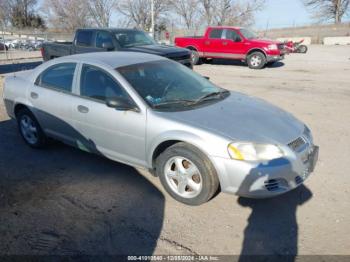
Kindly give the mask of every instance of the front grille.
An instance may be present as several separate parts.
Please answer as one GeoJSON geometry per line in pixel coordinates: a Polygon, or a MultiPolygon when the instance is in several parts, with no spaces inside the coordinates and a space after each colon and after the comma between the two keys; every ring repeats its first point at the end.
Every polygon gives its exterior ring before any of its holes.
{"type": "Polygon", "coordinates": [[[302,146],[306,144],[306,142],[304,138],[302,137],[298,137],[298,138],[289,143],[288,144],[289,147],[294,151],[298,151],[302,146]]]}
{"type": "Polygon", "coordinates": [[[278,180],[273,179],[269,179],[271,180],[265,181],[265,188],[269,191],[277,191],[279,189],[279,185],[278,180]]]}
{"type": "Polygon", "coordinates": [[[298,185],[302,183],[303,182],[303,178],[299,177],[301,176],[296,176],[295,179],[296,184],[298,184],[298,185]]]}

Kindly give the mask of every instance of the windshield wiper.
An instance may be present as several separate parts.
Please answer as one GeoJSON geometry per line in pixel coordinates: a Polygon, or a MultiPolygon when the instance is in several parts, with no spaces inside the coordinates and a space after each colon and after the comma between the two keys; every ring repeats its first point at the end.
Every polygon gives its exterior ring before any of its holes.
{"type": "Polygon", "coordinates": [[[169,105],[178,104],[183,104],[188,105],[195,104],[196,102],[196,100],[178,99],[180,100],[171,100],[156,104],[151,105],[155,108],[156,108],[169,105]]]}
{"type": "Polygon", "coordinates": [[[204,95],[196,100],[195,99],[195,103],[197,103],[210,99],[214,98],[218,96],[222,97],[222,95],[229,92],[228,90],[223,90],[225,91],[220,91],[209,93],[205,95],[204,95]]]}

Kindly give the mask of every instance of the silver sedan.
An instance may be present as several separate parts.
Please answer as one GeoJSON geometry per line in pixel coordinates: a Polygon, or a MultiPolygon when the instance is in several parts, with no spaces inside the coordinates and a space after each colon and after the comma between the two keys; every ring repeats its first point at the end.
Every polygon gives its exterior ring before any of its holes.
{"type": "Polygon", "coordinates": [[[283,193],[300,186],[314,169],[318,154],[318,147],[313,144],[313,139],[309,128],[286,112],[259,99],[235,92],[230,92],[213,84],[205,78],[177,63],[157,56],[137,53],[110,52],[83,54],[60,58],[43,64],[34,70],[21,73],[6,78],[4,86],[4,99],[8,115],[17,120],[20,133],[28,145],[34,148],[43,147],[49,137],[65,142],[82,150],[99,154],[116,161],[148,169],[159,178],[166,191],[175,199],[189,205],[199,205],[208,201],[219,191],[255,198],[270,197],[283,193]]]}

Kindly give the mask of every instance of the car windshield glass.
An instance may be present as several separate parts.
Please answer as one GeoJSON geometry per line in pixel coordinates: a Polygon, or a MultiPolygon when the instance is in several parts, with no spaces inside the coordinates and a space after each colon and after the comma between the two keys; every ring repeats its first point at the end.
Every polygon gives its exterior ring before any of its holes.
{"type": "Polygon", "coordinates": [[[241,28],[243,29],[240,29],[241,34],[247,39],[255,39],[257,38],[256,34],[251,31],[247,29],[241,28]]]}
{"type": "Polygon", "coordinates": [[[150,106],[156,109],[188,109],[209,101],[218,101],[226,97],[230,93],[226,90],[218,87],[203,77],[184,66],[176,62],[163,60],[138,64],[117,68],[117,70],[150,106]]]}
{"type": "Polygon", "coordinates": [[[139,46],[146,45],[151,45],[155,44],[155,42],[149,35],[142,31],[132,30],[128,31],[127,29],[126,31],[122,31],[116,32],[115,33],[116,38],[120,46],[124,48],[139,46]]]}

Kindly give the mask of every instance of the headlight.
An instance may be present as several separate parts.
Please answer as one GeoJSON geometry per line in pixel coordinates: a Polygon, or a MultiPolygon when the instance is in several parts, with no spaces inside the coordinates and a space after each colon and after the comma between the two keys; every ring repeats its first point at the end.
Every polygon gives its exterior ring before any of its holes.
{"type": "Polygon", "coordinates": [[[261,160],[270,160],[279,158],[283,156],[283,152],[282,151],[277,145],[269,144],[259,144],[244,142],[236,142],[238,143],[233,143],[229,144],[228,149],[229,154],[232,159],[241,160],[248,160],[252,161],[261,160]]]}
{"type": "Polygon", "coordinates": [[[268,46],[268,50],[278,50],[278,48],[276,44],[272,44],[268,46]]]}

